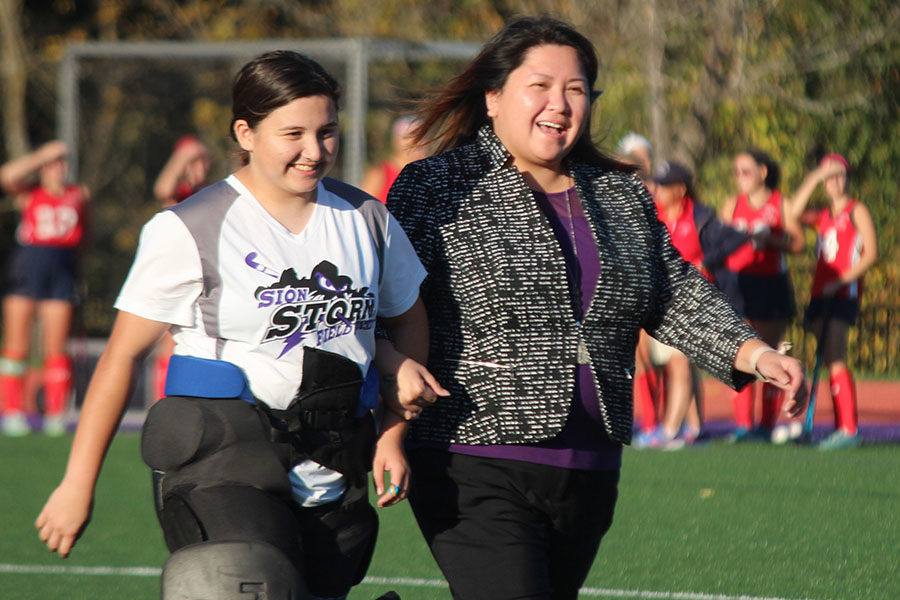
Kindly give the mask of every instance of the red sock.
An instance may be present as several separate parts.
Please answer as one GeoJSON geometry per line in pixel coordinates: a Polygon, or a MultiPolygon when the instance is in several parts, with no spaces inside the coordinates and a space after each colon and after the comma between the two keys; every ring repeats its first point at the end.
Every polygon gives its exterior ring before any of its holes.
{"type": "Polygon", "coordinates": [[[654,374],[657,384],[655,390],[654,399],[657,409],[657,415],[664,415],[666,410],[667,404],[666,378],[663,372],[657,375],[655,370],[654,374]]]}
{"type": "Polygon", "coordinates": [[[832,374],[830,378],[830,385],[835,411],[836,427],[850,434],[856,434],[858,426],[857,401],[855,385],[852,375],[848,369],[843,369],[832,374]]]}
{"type": "Polygon", "coordinates": [[[59,415],[64,412],[72,387],[72,370],[71,363],[68,357],[64,355],[46,357],[44,364],[44,375],[45,415],[52,416],[59,415]]]}
{"type": "Polygon", "coordinates": [[[634,388],[635,404],[640,407],[642,417],[641,430],[645,432],[650,432],[655,430],[658,425],[657,408],[656,399],[657,395],[658,379],[654,370],[651,369],[640,373],[635,377],[634,388]]]}
{"type": "Polygon", "coordinates": [[[154,400],[157,400],[165,397],[165,386],[169,362],[171,355],[168,354],[164,355],[158,355],[154,361],[153,378],[154,400]]]}
{"type": "Polygon", "coordinates": [[[734,395],[734,417],[737,428],[751,429],[753,425],[753,404],[755,388],[755,382],[746,386],[734,395]]]}
{"type": "Polygon", "coordinates": [[[776,425],[781,407],[782,399],[782,395],[781,390],[769,383],[764,383],[762,389],[762,397],[761,406],[762,410],[761,419],[761,425],[766,428],[773,429],[776,425]]]}
{"type": "Polygon", "coordinates": [[[0,392],[3,402],[3,415],[22,413],[24,394],[24,377],[27,365],[24,356],[18,356],[11,354],[5,354],[0,360],[0,392]]]}

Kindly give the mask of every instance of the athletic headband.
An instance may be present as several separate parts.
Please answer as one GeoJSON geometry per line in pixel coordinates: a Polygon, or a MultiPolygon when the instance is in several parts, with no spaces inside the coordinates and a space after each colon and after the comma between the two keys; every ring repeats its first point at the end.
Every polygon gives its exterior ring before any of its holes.
{"type": "Polygon", "coordinates": [[[849,176],[850,171],[850,167],[848,161],[841,154],[837,153],[829,153],[824,156],[820,161],[820,165],[824,164],[827,162],[836,162],[844,166],[846,172],[849,176]]]}
{"type": "Polygon", "coordinates": [[[184,146],[195,144],[201,144],[200,140],[196,136],[188,134],[181,137],[176,141],[173,147],[173,151],[178,149],[184,146]]]}

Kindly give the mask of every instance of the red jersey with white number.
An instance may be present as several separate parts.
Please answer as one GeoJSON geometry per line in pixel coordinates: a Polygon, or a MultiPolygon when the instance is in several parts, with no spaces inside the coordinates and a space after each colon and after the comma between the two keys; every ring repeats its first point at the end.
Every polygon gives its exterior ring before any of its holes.
{"type": "MultiPolygon", "coordinates": [[[[750,235],[767,231],[776,238],[784,235],[784,225],[782,213],[782,194],[776,190],[769,197],[764,205],[757,210],[750,205],[746,195],[738,196],[732,217],[731,226],[750,235]]],[[[737,273],[759,275],[776,275],[786,271],[786,263],[782,250],[768,246],[759,249],[751,240],[727,257],[725,264],[726,268],[737,273]]]]}
{"type": "Polygon", "coordinates": [[[36,187],[28,194],[17,233],[17,239],[22,245],[64,248],[74,248],[80,243],[83,235],[84,198],[80,187],[76,185],[66,187],[61,197],[54,195],[41,187],[36,187]]]}
{"type": "Polygon", "coordinates": [[[673,245],[679,252],[684,259],[692,264],[705,275],[703,266],[704,254],[694,216],[694,203],[690,197],[685,197],[682,201],[681,213],[677,217],[671,218],[667,217],[665,210],[657,203],[657,209],[659,218],[665,225],[670,235],[673,245]]]}
{"type": "MultiPolygon", "coordinates": [[[[833,215],[830,207],[820,210],[815,226],[818,235],[817,246],[817,263],[811,293],[811,297],[820,298],[825,285],[840,278],[842,274],[858,263],[862,250],[862,238],[852,219],[852,214],[857,200],[850,200],[845,208],[837,215],[833,215]]],[[[839,289],[835,297],[855,299],[860,297],[862,284],[861,278],[839,289]]]]}

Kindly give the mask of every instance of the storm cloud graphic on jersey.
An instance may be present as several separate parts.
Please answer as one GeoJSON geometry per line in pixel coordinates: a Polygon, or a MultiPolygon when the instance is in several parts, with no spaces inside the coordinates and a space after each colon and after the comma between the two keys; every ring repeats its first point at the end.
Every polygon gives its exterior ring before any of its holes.
{"type": "Polygon", "coordinates": [[[264,342],[281,341],[285,344],[279,358],[309,336],[315,336],[315,345],[320,346],[336,338],[351,334],[358,329],[372,329],[375,319],[375,296],[366,286],[355,291],[351,277],[341,274],[335,265],[327,261],[322,261],[313,268],[309,276],[300,278],[292,267],[283,271],[278,281],[270,286],[260,286],[254,291],[258,309],[277,308],[272,313],[269,326],[264,337],[264,342]]]}

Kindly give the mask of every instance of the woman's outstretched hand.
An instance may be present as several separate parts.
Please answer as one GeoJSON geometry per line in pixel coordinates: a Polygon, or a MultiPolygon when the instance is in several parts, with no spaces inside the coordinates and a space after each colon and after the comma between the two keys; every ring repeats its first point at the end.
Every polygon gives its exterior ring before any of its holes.
{"type": "Polygon", "coordinates": [[[800,415],[805,409],[808,398],[808,392],[805,379],[805,371],[799,360],[773,350],[768,350],[759,355],[755,368],[756,374],[762,379],[786,392],[783,410],[791,416],[795,417],[800,415]]]}

